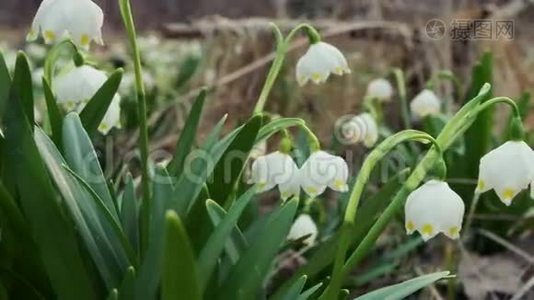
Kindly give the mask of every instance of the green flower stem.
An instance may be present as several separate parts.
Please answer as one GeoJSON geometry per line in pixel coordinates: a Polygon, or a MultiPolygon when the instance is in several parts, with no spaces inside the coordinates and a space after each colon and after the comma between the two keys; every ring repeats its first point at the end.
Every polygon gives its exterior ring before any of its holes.
{"type": "Polygon", "coordinates": [[[74,51],[73,58],[76,66],[80,66],[84,64],[84,59],[83,55],[79,50],[77,46],[69,39],[65,39],[58,43],[53,46],[48,53],[45,60],[44,65],[44,76],[51,87],[54,73],[55,64],[61,53],[61,50],[65,47],[67,47],[74,51]]]}
{"type": "Polygon", "coordinates": [[[267,78],[262,89],[259,97],[254,109],[254,115],[263,112],[266,102],[274,84],[279,74],[289,47],[290,42],[298,31],[305,29],[311,44],[320,41],[320,36],[314,28],[307,24],[300,24],[291,31],[285,39],[284,38],[279,28],[273,23],[271,23],[277,44],[276,49],[275,57],[267,76],[267,78]]]}
{"type": "Polygon", "coordinates": [[[148,132],[146,110],[146,100],[144,86],[139,48],[137,44],[136,32],[130,2],[129,0],[119,0],[120,11],[130,44],[131,49],[133,53],[135,74],[135,84],[137,95],[138,114],[139,122],[141,163],[142,171],[142,189],[143,197],[142,208],[143,214],[141,218],[142,253],[148,244],[148,229],[149,207],[150,196],[148,164],[148,132]]]}
{"type": "Polygon", "coordinates": [[[405,130],[387,138],[374,149],[365,160],[360,170],[357,178],[352,190],[347,207],[345,212],[344,221],[341,228],[340,240],[336,255],[332,277],[330,284],[323,295],[322,299],[333,299],[337,298],[338,291],[341,287],[343,278],[342,275],[342,269],[344,265],[347,251],[350,245],[351,239],[351,235],[355,222],[356,214],[361,196],[365,186],[376,164],[386,155],[399,144],[409,140],[430,142],[434,145],[432,149],[437,149],[437,153],[441,152],[440,147],[436,140],[432,137],[424,132],[413,130],[405,130]]]}
{"type": "MultiPolygon", "coordinates": [[[[437,78],[439,79],[443,79],[450,80],[452,83],[456,92],[457,98],[461,98],[463,94],[463,87],[461,82],[458,77],[457,77],[449,70],[444,70],[439,72],[437,78]]],[[[448,98],[448,99],[445,103],[445,109],[446,113],[451,114],[453,106],[453,100],[452,98],[448,98]]]]}
{"type": "Polygon", "coordinates": [[[478,107],[475,114],[477,114],[496,104],[503,103],[509,105],[512,109],[512,113],[514,114],[514,118],[512,118],[511,131],[510,136],[512,140],[517,140],[519,141],[524,140],[524,135],[525,135],[521,117],[521,113],[518,107],[515,102],[511,99],[507,97],[496,97],[485,102],[478,107]]]}
{"type": "Polygon", "coordinates": [[[321,149],[319,140],[318,139],[310,128],[305,124],[301,124],[300,127],[304,130],[308,137],[309,145],[310,149],[310,153],[312,153],[321,149]]]}
{"type": "MultiPolygon", "coordinates": [[[[332,274],[338,278],[336,284],[340,286],[353,267],[356,266],[371,249],[380,235],[403,204],[409,193],[415,189],[425,177],[427,173],[441,157],[440,152],[436,147],[432,147],[417,166],[405,183],[397,193],[392,201],[378,219],[373,225],[364,238],[350,256],[340,271],[341,275],[332,274]]],[[[450,120],[436,139],[437,143],[443,152],[461,135],[468,129],[476,119],[477,115],[473,113],[480,104],[480,102],[486,98],[491,89],[491,85],[486,83],[481,89],[476,97],[471,100],[458,111],[456,115],[450,120]]],[[[337,292],[339,288],[334,289],[331,282],[325,291],[323,299],[336,299],[337,292]]]]}
{"type": "Polygon", "coordinates": [[[396,78],[397,88],[400,100],[401,109],[402,117],[405,129],[410,129],[411,127],[411,122],[410,113],[408,107],[408,103],[406,89],[404,74],[402,70],[397,68],[396,67],[393,71],[395,78],[396,78]]]}

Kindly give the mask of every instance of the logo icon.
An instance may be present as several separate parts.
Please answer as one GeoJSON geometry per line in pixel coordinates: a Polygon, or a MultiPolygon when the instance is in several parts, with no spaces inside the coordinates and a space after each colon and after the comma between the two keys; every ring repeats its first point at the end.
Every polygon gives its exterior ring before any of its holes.
{"type": "Polygon", "coordinates": [[[428,38],[435,40],[437,40],[442,39],[445,35],[446,31],[446,27],[444,22],[442,20],[436,19],[430,19],[426,24],[425,28],[425,32],[428,38]]]}

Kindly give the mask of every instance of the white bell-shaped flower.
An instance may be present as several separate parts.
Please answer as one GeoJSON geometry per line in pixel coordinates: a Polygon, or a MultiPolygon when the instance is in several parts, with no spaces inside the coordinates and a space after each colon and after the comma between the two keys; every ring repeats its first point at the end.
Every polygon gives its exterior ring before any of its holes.
{"type": "Polygon", "coordinates": [[[510,205],[512,200],[521,190],[526,189],[530,183],[531,187],[534,180],[534,152],[524,141],[509,141],[483,156],[480,161],[478,184],[475,192],[480,194],[493,188],[503,204],[510,205]]]}
{"type": "Polygon", "coordinates": [[[301,214],[296,219],[291,227],[286,240],[296,240],[301,238],[305,236],[309,236],[302,241],[307,245],[313,245],[317,239],[318,233],[318,229],[315,223],[311,217],[307,214],[301,214]]]}
{"type": "Polygon", "coordinates": [[[368,85],[367,88],[366,97],[376,99],[381,102],[388,102],[393,95],[393,88],[389,81],[383,78],[373,79],[368,85]]]}
{"type": "Polygon", "coordinates": [[[462,222],[465,210],[465,206],[460,196],[452,190],[446,182],[437,180],[430,180],[414,191],[409,195],[405,205],[405,225],[407,233],[411,234],[415,231],[419,232],[424,240],[426,241],[435,236],[440,232],[452,239],[458,238],[462,226],[462,222]]]}
{"type": "Polygon", "coordinates": [[[316,151],[310,155],[310,156],[302,166],[300,170],[300,182],[303,189],[309,196],[314,197],[323,193],[326,189],[328,187],[336,191],[343,192],[348,191],[347,181],[349,173],[347,164],[344,159],[338,156],[332,155],[324,151],[316,151]]]}
{"type": "Polygon", "coordinates": [[[413,115],[419,118],[423,118],[427,116],[430,116],[439,114],[441,110],[441,101],[432,90],[425,89],[414,97],[410,104],[410,109],[413,115]]]}
{"type": "MultiPolygon", "coordinates": [[[[56,96],[58,103],[67,111],[81,111],[84,107],[88,100],[90,100],[106,81],[108,78],[105,72],[96,69],[87,65],[83,65],[72,69],[68,72],[60,74],[54,79],[53,86],[53,90],[56,96]]],[[[112,127],[121,128],[120,117],[120,96],[116,93],[98,129],[102,134],[107,134],[112,127]]]]}
{"type": "Polygon", "coordinates": [[[278,185],[281,197],[284,200],[292,196],[298,196],[300,191],[299,172],[298,168],[291,156],[280,151],[276,151],[267,155],[259,157],[253,162],[251,172],[251,183],[255,183],[257,186],[257,192],[260,193],[269,190],[278,185]]]}
{"type": "Polygon", "coordinates": [[[56,96],[58,103],[65,107],[68,110],[72,110],[78,106],[78,104],[85,102],[92,98],[94,95],[106,81],[108,77],[105,72],[99,70],[87,65],[81,65],[83,66],[76,67],[69,71],[61,74],[54,78],[53,86],[53,90],[56,96]]]}
{"type": "Polygon", "coordinates": [[[338,75],[349,74],[350,72],[347,61],[344,56],[336,47],[324,42],[317,42],[312,44],[307,51],[298,61],[296,67],[296,77],[299,85],[303,86],[310,80],[317,84],[325,82],[331,73],[338,75]]]}
{"type": "Polygon", "coordinates": [[[66,36],[70,36],[77,45],[83,48],[88,48],[92,39],[99,44],[103,44],[101,32],[104,17],[101,8],[91,0],[43,0],[40,5],[34,18],[31,29],[27,36],[28,41],[35,40],[41,32],[46,43],[53,43],[66,36]]]}

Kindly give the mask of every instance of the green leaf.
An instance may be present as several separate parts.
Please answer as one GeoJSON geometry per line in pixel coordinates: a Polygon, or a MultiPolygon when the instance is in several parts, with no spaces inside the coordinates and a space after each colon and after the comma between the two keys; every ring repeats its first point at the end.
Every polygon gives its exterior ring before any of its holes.
{"type": "Polygon", "coordinates": [[[111,214],[115,222],[119,222],[118,213],[113,199],[110,192],[95,150],[89,137],[82,125],[81,121],[77,113],[73,112],[68,114],[63,121],[63,133],[62,135],[64,154],[69,167],[85,181],[86,181],[97,194],[111,214]]]}
{"type": "Polygon", "coordinates": [[[113,223],[109,220],[99,204],[90,192],[86,190],[70,172],[64,168],[66,164],[57,149],[51,141],[41,129],[36,128],[34,138],[40,153],[47,167],[51,177],[63,198],[64,202],[70,213],[90,254],[94,261],[107,288],[114,288],[119,284],[127,268],[135,262],[130,260],[113,223]]]}
{"type": "MultiPolygon", "coordinates": [[[[226,243],[226,252],[228,256],[233,264],[237,263],[240,257],[248,247],[248,243],[246,239],[241,231],[237,225],[233,229],[231,235],[229,239],[226,243]]],[[[207,212],[215,228],[226,218],[227,212],[219,205],[215,202],[206,203],[207,212]]]]}
{"type": "Polygon", "coordinates": [[[282,300],[293,300],[298,298],[302,290],[303,289],[307,279],[307,275],[303,275],[296,281],[295,281],[282,298],[282,300]]]}
{"type": "Polygon", "coordinates": [[[33,84],[32,80],[30,67],[26,55],[22,52],[17,53],[17,57],[13,79],[12,91],[16,93],[18,99],[21,103],[24,113],[28,120],[29,124],[34,125],[34,109],[33,88],[33,84]]]}
{"type": "MultiPolygon", "coordinates": [[[[204,290],[212,275],[221,254],[225,248],[241,214],[255,194],[255,188],[251,188],[232,205],[226,217],[219,224],[215,224],[215,229],[207,241],[198,258],[198,267],[200,278],[200,286],[204,290]]],[[[211,206],[217,206],[216,202],[212,200],[207,200],[206,205],[209,212],[211,206]]]]}
{"type": "Polygon", "coordinates": [[[242,126],[236,129],[219,141],[211,145],[206,142],[204,147],[196,151],[191,152],[188,158],[190,161],[186,166],[185,170],[176,183],[175,194],[171,200],[172,206],[180,216],[186,216],[194,205],[202,188],[206,181],[212,173],[215,166],[219,161],[224,153],[241,131],[247,124],[256,122],[260,115],[252,118],[242,126]]]}
{"type": "Polygon", "coordinates": [[[323,284],[324,283],[320,282],[319,283],[313,286],[302,293],[300,294],[298,298],[295,299],[299,300],[306,300],[310,298],[315,292],[319,290],[323,284]]]}
{"type": "Polygon", "coordinates": [[[176,145],[173,158],[168,167],[169,173],[177,177],[181,175],[186,157],[190,153],[196,137],[201,115],[207,92],[204,88],[197,97],[190,111],[187,119],[179,139],[176,145]]]}
{"type": "Polygon", "coordinates": [[[3,119],[4,113],[7,105],[11,83],[11,77],[2,52],[0,50],[0,119],[3,119]]]}
{"type": "Polygon", "coordinates": [[[181,89],[193,76],[198,68],[200,61],[201,61],[199,56],[195,55],[190,55],[181,63],[179,73],[176,81],[175,88],[177,89],[181,89]]]}
{"type": "Polygon", "coordinates": [[[188,236],[180,219],[176,213],[168,210],[165,217],[166,221],[166,234],[165,251],[162,281],[162,300],[187,299],[201,299],[201,289],[197,280],[198,275],[195,265],[195,260],[192,248],[188,236]]]}
{"type": "Polygon", "coordinates": [[[94,289],[95,284],[90,278],[89,272],[85,266],[83,253],[79,247],[79,242],[72,224],[59,205],[55,191],[50,183],[48,174],[42,162],[37,148],[33,140],[31,127],[22,106],[22,101],[18,99],[20,93],[12,92],[8,104],[10,108],[5,115],[5,131],[6,143],[11,146],[6,152],[4,161],[8,162],[4,167],[16,184],[19,197],[18,199],[40,253],[40,257],[56,295],[59,299],[96,299],[100,293],[94,289]],[[31,188],[26,184],[31,183],[31,188]]]}
{"type": "Polygon", "coordinates": [[[261,126],[262,117],[253,117],[241,128],[232,142],[227,148],[219,160],[213,172],[212,179],[208,186],[211,195],[214,195],[214,201],[220,204],[225,204],[227,199],[234,190],[237,183],[242,173],[249,154],[253,146],[259,130],[261,126]]]}
{"type": "Polygon", "coordinates": [[[267,124],[261,128],[257,136],[255,143],[257,143],[266,139],[267,139],[274,134],[284,129],[295,126],[300,126],[305,124],[305,120],[298,118],[281,118],[272,121],[267,124]]]}
{"type": "Polygon", "coordinates": [[[46,101],[48,116],[52,132],[52,136],[53,140],[59,148],[62,144],[62,132],[63,124],[62,126],[63,118],[61,111],[57,105],[57,102],[48,82],[44,76],[42,82],[44,94],[45,101],[46,101]]]}
{"type": "Polygon", "coordinates": [[[219,299],[254,299],[259,291],[261,291],[263,282],[269,271],[273,260],[285,239],[288,233],[297,209],[298,203],[298,199],[295,198],[282,205],[273,212],[258,236],[262,237],[255,240],[250,246],[246,253],[242,256],[237,264],[233,267],[228,276],[222,285],[222,289],[219,294],[219,299]]]}
{"type": "Polygon", "coordinates": [[[132,247],[139,254],[139,208],[138,201],[135,194],[135,189],[132,177],[128,174],[123,194],[122,195],[121,205],[120,216],[122,227],[129,240],[132,247]]]}
{"type": "Polygon", "coordinates": [[[135,268],[131,265],[127,270],[123,280],[118,291],[118,299],[125,300],[130,300],[134,299],[135,288],[134,283],[135,285],[135,268]]]}
{"type": "Polygon", "coordinates": [[[145,254],[144,259],[139,270],[135,285],[135,299],[143,300],[148,299],[153,299],[156,295],[157,290],[160,282],[161,270],[163,260],[165,237],[165,213],[170,207],[169,199],[173,197],[174,190],[172,180],[164,168],[157,166],[155,172],[156,176],[153,179],[153,196],[149,208],[149,222],[148,247],[145,254]]]}
{"type": "Polygon", "coordinates": [[[379,289],[361,296],[354,299],[356,300],[400,300],[433,283],[450,275],[448,271],[443,272],[438,272],[417,277],[398,284],[379,289]]]}
{"type": "Polygon", "coordinates": [[[89,101],[80,114],[81,121],[89,136],[93,136],[95,134],[111,103],[116,94],[122,79],[123,71],[122,69],[117,69],[110,75],[108,79],[89,101]]]}

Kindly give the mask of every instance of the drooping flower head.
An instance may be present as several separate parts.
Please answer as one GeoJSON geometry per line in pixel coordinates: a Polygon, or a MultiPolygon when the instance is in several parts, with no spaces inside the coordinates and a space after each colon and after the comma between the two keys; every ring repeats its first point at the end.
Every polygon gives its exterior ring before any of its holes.
{"type": "Polygon", "coordinates": [[[458,238],[462,226],[462,222],[465,210],[465,206],[459,195],[452,190],[446,182],[438,180],[430,180],[414,191],[409,195],[405,205],[405,226],[408,234],[412,234],[414,231],[418,231],[426,242],[441,232],[450,238],[454,239],[458,238]]]}
{"type": "MultiPolygon", "coordinates": [[[[87,65],[83,65],[72,69],[68,72],[58,75],[53,82],[53,90],[56,96],[57,102],[68,111],[81,111],[84,107],[88,100],[90,100],[106,81],[108,77],[104,72],[87,65]]],[[[112,127],[121,128],[120,119],[120,96],[116,93],[99,127],[99,131],[104,134],[108,133],[112,127]]]]}
{"type": "Polygon", "coordinates": [[[289,233],[287,237],[288,240],[296,240],[305,236],[309,235],[303,242],[308,245],[312,245],[315,243],[318,233],[318,229],[315,223],[311,217],[307,214],[300,214],[297,218],[290,229],[289,233]]]}
{"type": "Polygon", "coordinates": [[[314,197],[323,193],[326,189],[328,187],[336,191],[343,192],[348,191],[347,181],[349,173],[347,164],[344,159],[338,156],[332,155],[324,151],[314,151],[302,166],[300,170],[300,180],[302,188],[309,196],[314,197]]]}
{"type": "Polygon", "coordinates": [[[101,30],[103,23],[103,13],[99,6],[90,0],[43,0],[35,15],[30,31],[27,36],[28,41],[35,40],[41,33],[46,43],[50,44],[56,42],[66,36],[70,36],[75,44],[83,48],[88,48],[92,40],[99,44],[103,44],[101,30]]]}
{"type": "Polygon", "coordinates": [[[336,47],[324,42],[314,42],[309,48],[305,54],[298,60],[296,68],[296,75],[299,85],[303,86],[310,80],[316,84],[322,83],[326,81],[331,73],[338,75],[349,74],[350,72],[347,61],[342,53],[336,47]]]}
{"type": "Polygon", "coordinates": [[[478,185],[475,192],[480,194],[493,188],[503,204],[510,205],[513,199],[521,190],[526,189],[530,183],[532,187],[534,180],[534,154],[532,149],[523,141],[509,141],[483,156],[480,161],[478,185]]]}
{"type": "Polygon", "coordinates": [[[388,102],[393,95],[393,88],[389,81],[383,78],[373,79],[368,85],[367,88],[366,97],[376,99],[381,102],[388,102]]]}
{"type": "Polygon", "coordinates": [[[272,153],[259,157],[253,162],[251,170],[251,183],[255,183],[257,186],[257,192],[259,193],[267,191],[277,186],[280,192],[281,198],[284,200],[292,196],[296,196],[300,193],[299,171],[297,166],[290,155],[281,151],[277,151],[272,153]]]}
{"type": "Polygon", "coordinates": [[[441,109],[441,101],[432,90],[425,89],[418,94],[418,95],[414,97],[410,104],[410,109],[413,115],[419,118],[423,118],[427,116],[431,116],[440,114],[441,109]]]}

